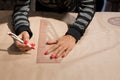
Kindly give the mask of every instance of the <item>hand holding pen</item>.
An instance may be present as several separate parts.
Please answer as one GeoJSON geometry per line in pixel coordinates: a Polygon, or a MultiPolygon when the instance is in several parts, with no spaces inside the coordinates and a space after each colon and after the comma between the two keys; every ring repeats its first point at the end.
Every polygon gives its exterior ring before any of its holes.
{"type": "Polygon", "coordinates": [[[34,49],[35,45],[34,43],[29,43],[29,35],[27,31],[24,31],[18,36],[11,32],[8,32],[8,35],[12,37],[15,41],[16,46],[22,51],[27,51],[33,49],[34,49]]]}

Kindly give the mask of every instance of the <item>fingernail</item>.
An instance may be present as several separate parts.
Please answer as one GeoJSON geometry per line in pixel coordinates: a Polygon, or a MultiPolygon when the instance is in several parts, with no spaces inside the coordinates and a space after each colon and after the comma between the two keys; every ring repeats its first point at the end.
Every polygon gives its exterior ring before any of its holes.
{"type": "Polygon", "coordinates": [[[26,40],[25,39],[24,44],[27,44],[28,42],[28,40],[26,40]]]}
{"type": "Polygon", "coordinates": [[[55,58],[55,54],[53,54],[50,56],[50,60],[51,59],[55,58]]]}
{"type": "Polygon", "coordinates": [[[29,47],[26,43],[25,46],[27,49],[29,47]]]}
{"type": "Polygon", "coordinates": [[[43,54],[46,55],[48,54],[48,51],[47,51],[43,54]]]}
{"type": "Polygon", "coordinates": [[[33,43],[29,44],[33,47],[30,48],[35,49],[34,46],[35,48],[35,44],[33,43]]]}
{"type": "Polygon", "coordinates": [[[55,57],[56,60],[58,58],[58,54],[56,54],[55,57]]]}
{"type": "Polygon", "coordinates": [[[33,43],[29,44],[33,47],[36,45],[33,43]]]}
{"type": "Polygon", "coordinates": [[[63,59],[65,56],[65,54],[63,54],[62,57],[63,59]]]}

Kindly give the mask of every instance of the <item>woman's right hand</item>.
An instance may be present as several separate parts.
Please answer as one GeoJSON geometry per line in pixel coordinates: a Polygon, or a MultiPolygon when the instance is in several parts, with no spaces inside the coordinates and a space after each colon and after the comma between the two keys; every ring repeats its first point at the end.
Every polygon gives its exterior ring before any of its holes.
{"type": "Polygon", "coordinates": [[[15,41],[16,46],[22,51],[28,51],[34,48],[35,44],[29,42],[30,41],[30,37],[28,32],[27,31],[23,31],[22,33],[17,36],[25,42],[23,43],[22,43],[16,40],[15,41]],[[28,45],[25,44],[29,43],[31,43],[29,44],[33,47],[29,47],[28,45]]]}

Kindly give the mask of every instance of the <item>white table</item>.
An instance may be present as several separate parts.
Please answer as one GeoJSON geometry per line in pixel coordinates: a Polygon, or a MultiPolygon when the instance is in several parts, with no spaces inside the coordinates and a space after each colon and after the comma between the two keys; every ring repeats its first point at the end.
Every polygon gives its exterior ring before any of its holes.
{"type": "MultiPolygon", "coordinates": [[[[22,54],[19,52],[14,52],[18,50],[14,47],[12,38],[9,37],[6,33],[10,30],[8,27],[10,20],[11,11],[0,11],[0,19],[2,19],[0,22],[0,79],[3,80],[120,80],[120,36],[120,26],[116,26],[108,23],[108,19],[112,17],[120,17],[120,13],[105,12],[101,13],[96,13],[94,18],[93,20],[87,29],[86,32],[79,42],[76,45],[69,55],[65,58],[59,63],[43,63],[37,64],[36,61],[37,50],[37,46],[36,45],[36,49],[29,52],[28,53],[30,54],[22,54]]],[[[44,17],[44,18],[48,20],[57,27],[54,29],[59,30],[58,32],[59,36],[63,35],[64,33],[67,29],[67,27],[65,23],[59,20],[51,18],[45,18],[44,16],[49,14],[45,13],[35,13],[29,17],[31,24],[31,28],[34,34],[31,40],[37,44],[38,42],[40,19],[44,17]],[[43,17],[38,16],[39,14],[43,17]],[[61,26],[61,28],[58,27],[61,26]]],[[[66,21],[69,19],[69,21],[72,21],[72,19],[75,19],[74,14],[67,14],[69,18],[64,18],[60,19],[66,21]]],[[[49,13],[50,17],[54,15],[49,13]]],[[[58,16],[59,18],[62,16],[58,16]]]]}

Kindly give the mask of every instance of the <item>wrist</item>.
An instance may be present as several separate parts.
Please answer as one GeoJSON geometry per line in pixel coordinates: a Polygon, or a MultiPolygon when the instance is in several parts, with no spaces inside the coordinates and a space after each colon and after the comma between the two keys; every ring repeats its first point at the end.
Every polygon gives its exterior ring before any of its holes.
{"type": "Polygon", "coordinates": [[[16,31],[15,29],[15,34],[18,35],[25,31],[28,32],[28,33],[30,37],[31,38],[33,34],[32,33],[29,27],[27,26],[23,26],[19,27],[16,31]]]}
{"type": "Polygon", "coordinates": [[[76,41],[75,37],[74,37],[71,35],[67,34],[66,36],[70,38],[69,39],[76,43],[76,41]]]}

